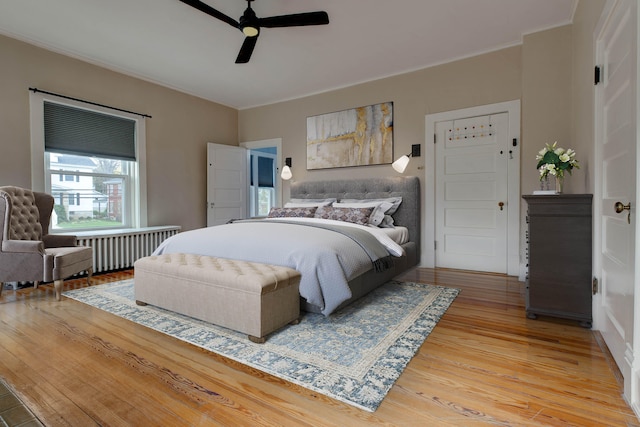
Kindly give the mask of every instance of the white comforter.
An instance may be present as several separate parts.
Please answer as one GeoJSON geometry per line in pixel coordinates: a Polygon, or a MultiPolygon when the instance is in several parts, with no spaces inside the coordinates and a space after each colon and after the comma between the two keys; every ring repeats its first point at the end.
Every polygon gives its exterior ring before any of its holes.
{"type": "Polygon", "coordinates": [[[321,308],[323,314],[327,315],[334,311],[340,304],[352,296],[347,282],[373,268],[371,258],[358,243],[341,233],[304,224],[332,224],[357,228],[368,232],[389,254],[397,257],[404,254],[404,250],[380,229],[348,223],[330,220],[303,218],[276,218],[264,221],[241,222],[183,232],[169,238],[160,245],[153,254],[172,253],[190,253],[286,266],[298,270],[301,274],[300,293],[308,302],[321,308]]]}

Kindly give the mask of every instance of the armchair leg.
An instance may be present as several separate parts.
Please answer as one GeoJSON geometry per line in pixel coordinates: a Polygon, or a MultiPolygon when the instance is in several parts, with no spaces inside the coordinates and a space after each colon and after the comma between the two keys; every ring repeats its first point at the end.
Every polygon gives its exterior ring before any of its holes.
{"type": "Polygon", "coordinates": [[[54,286],[56,299],[57,301],[61,301],[61,294],[63,282],[63,280],[59,279],[61,280],[55,280],[54,282],[54,286]]]}
{"type": "Polygon", "coordinates": [[[91,267],[89,267],[87,271],[87,284],[90,285],[91,285],[91,279],[93,272],[93,268],[91,267]]]}
{"type": "Polygon", "coordinates": [[[0,296],[1,296],[4,285],[4,282],[0,282],[0,296]]]}
{"type": "Polygon", "coordinates": [[[37,289],[39,285],[39,281],[35,281],[33,282],[34,284],[34,288],[37,289]]]}

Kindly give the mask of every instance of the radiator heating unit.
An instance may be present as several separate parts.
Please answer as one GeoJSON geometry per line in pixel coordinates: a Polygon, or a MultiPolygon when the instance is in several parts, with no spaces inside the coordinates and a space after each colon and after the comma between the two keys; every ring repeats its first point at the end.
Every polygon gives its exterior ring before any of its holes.
{"type": "Polygon", "coordinates": [[[93,247],[93,259],[94,273],[104,272],[128,268],[132,268],[135,261],[140,258],[151,255],[154,250],[167,238],[176,234],[180,231],[181,227],[177,226],[159,226],[125,230],[112,231],[108,230],[74,233],[77,237],[78,245],[93,247]]]}

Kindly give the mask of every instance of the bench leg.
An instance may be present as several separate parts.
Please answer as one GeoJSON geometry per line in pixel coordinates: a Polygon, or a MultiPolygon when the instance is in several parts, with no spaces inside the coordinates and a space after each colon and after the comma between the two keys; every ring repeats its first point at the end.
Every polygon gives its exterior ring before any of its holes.
{"type": "Polygon", "coordinates": [[[248,339],[253,342],[258,344],[262,344],[266,342],[266,338],[264,337],[257,337],[249,335],[248,334],[248,339]]]}
{"type": "Polygon", "coordinates": [[[140,306],[144,306],[148,305],[148,304],[142,301],[136,300],[136,305],[140,306]]]}

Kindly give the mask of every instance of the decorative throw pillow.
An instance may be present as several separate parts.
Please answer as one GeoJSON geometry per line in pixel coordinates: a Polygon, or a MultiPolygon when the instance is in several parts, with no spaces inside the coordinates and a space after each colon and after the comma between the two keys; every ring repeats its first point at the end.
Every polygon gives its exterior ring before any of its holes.
{"type": "Polygon", "coordinates": [[[384,221],[385,213],[393,207],[393,205],[391,202],[381,201],[372,201],[374,202],[358,203],[349,203],[337,202],[332,205],[333,207],[350,208],[365,208],[369,207],[373,209],[368,221],[369,225],[377,227],[384,221]]]}
{"type": "Polygon", "coordinates": [[[373,208],[339,208],[324,206],[326,207],[319,207],[314,215],[317,218],[335,220],[354,223],[361,225],[367,225],[373,208]]]}
{"type": "Polygon", "coordinates": [[[385,215],[392,215],[396,212],[402,201],[402,197],[398,196],[398,197],[379,198],[369,199],[342,199],[338,202],[343,203],[360,203],[383,202],[387,202],[392,203],[392,207],[385,212],[385,215]]]}
{"type": "Polygon", "coordinates": [[[314,206],[311,207],[281,208],[276,207],[272,207],[268,215],[268,218],[298,217],[313,218],[317,208],[314,206]]]}

